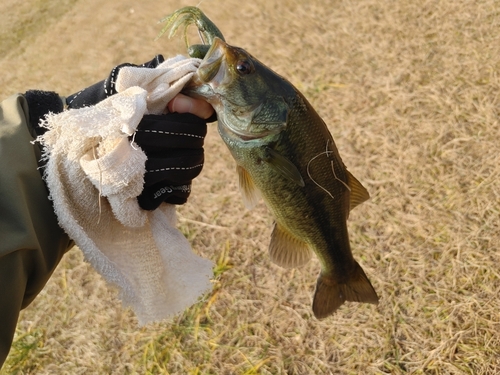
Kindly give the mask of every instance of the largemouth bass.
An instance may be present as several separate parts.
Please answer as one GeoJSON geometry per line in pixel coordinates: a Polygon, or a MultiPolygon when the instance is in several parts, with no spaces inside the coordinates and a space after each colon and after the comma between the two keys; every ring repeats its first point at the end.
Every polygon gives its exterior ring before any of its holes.
{"type": "Polygon", "coordinates": [[[240,188],[245,205],[251,209],[262,197],[275,218],[268,253],[274,262],[283,267],[298,267],[308,262],[314,252],[320,261],[321,267],[312,304],[313,314],[320,319],[329,316],[346,301],[378,304],[378,296],[363,270],[353,257],[350,246],[346,221],[352,209],[369,198],[368,192],[354,176],[346,169],[327,126],[303,95],[288,81],[267,67],[243,49],[226,44],[220,30],[197,8],[189,7],[178,10],[168,18],[166,28],[171,27],[173,32],[182,25],[195,24],[208,42],[205,46],[191,46],[190,54],[204,58],[196,73],[183,91],[189,95],[203,98],[213,106],[217,114],[219,133],[236,161],[240,188]]]}

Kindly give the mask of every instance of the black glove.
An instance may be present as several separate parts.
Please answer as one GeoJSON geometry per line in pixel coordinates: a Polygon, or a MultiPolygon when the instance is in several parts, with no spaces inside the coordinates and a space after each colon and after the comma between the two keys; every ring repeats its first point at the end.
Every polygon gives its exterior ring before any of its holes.
{"type": "MultiPolygon", "coordinates": [[[[30,119],[29,120],[32,129],[39,135],[43,134],[47,129],[40,127],[40,122],[49,112],[56,113],[63,112],[64,106],[60,96],[55,92],[36,90],[29,90],[23,94],[28,103],[30,119]]],[[[115,81],[120,69],[125,66],[138,66],[130,63],[125,63],[114,67],[108,78],[76,93],[67,97],[66,102],[68,108],[79,108],[96,104],[117,92],[115,88],[115,81]]],[[[155,68],[164,61],[163,55],[157,55],[150,61],[140,65],[140,67],[151,68],[155,68]]]]}
{"type": "Polygon", "coordinates": [[[182,204],[186,202],[191,190],[191,181],[200,174],[204,161],[204,155],[203,144],[207,129],[206,121],[192,114],[185,114],[172,113],[164,115],[145,115],[141,121],[134,136],[134,140],[148,156],[146,163],[145,184],[142,192],[137,199],[141,208],[148,210],[154,210],[163,202],[174,204],[182,204]]]}
{"type": "MultiPolygon", "coordinates": [[[[198,176],[202,169],[204,160],[203,144],[207,129],[206,123],[217,120],[215,114],[208,121],[191,114],[170,113],[162,115],[145,115],[139,124],[136,133],[131,137],[141,148],[147,156],[144,188],[138,199],[139,206],[146,210],[154,210],[163,202],[174,204],[182,204],[186,202],[191,190],[191,181],[198,176]]],[[[126,63],[114,68],[107,79],[99,82],[75,94],[68,96],[66,100],[68,108],[79,108],[94,105],[112,95],[116,94],[115,83],[117,75],[122,66],[138,66],[126,63]]],[[[62,111],[62,104],[59,98],[60,109],[49,109],[44,105],[40,106],[36,103],[47,96],[55,101],[55,97],[60,98],[57,94],[40,91],[26,92],[31,118],[32,106],[37,113],[33,114],[33,119],[38,125],[39,119],[50,111],[56,113],[62,111]]],[[[140,66],[147,68],[154,68],[164,61],[163,55],[157,55],[154,59],[140,66]]],[[[42,134],[45,129],[39,128],[36,133],[42,134]]]]}
{"type": "MultiPolygon", "coordinates": [[[[80,91],[67,97],[66,101],[68,108],[79,108],[94,105],[107,98],[108,97],[117,93],[115,86],[117,77],[119,72],[122,67],[129,66],[137,67],[139,66],[129,63],[125,63],[119,65],[112,69],[108,78],[80,91]]],[[[164,57],[161,55],[157,55],[152,60],[141,65],[138,67],[151,68],[155,68],[164,61],[164,57]]]]}
{"type": "Polygon", "coordinates": [[[32,131],[32,136],[42,135],[47,129],[40,126],[40,121],[50,112],[55,113],[59,113],[63,111],[63,103],[60,96],[56,93],[52,92],[37,90],[30,90],[24,93],[24,96],[28,104],[29,114],[29,123],[33,132],[32,131]]]}

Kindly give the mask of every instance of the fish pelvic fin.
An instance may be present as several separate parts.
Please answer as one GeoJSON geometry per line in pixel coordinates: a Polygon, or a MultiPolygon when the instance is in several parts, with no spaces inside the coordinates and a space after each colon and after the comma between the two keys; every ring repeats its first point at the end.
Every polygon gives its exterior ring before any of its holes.
{"type": "Polygon", "coordinates": [[[260,193],[248,172],[241,166],[237,166],[237,170],[239,178],[239,188],[242,195],[243,201],[245,206],[249,209],[254,208],[258,203],[261,197],[260,193]]]}
{"type": "Polygon", "coordinates": [[[321,273],[318,279],[312,307],[314,315],[318,319],[323,319],[334,313],[345,301],[361,302],[365,303],[378,304],[379,298],[363,270],[357,262],[355,262],[355,267],[349,279],[346,283],[339,283],[332,277],[322,274],[321,273]]]}
{"type": "Polygon", "coordinates": [[[370,196],[366,188],[347,170],[347,182],[349,186],[350,190],[350,210],[351,210],[360,204],[364,202],[370,198],[370,196]]]}
{"type": "Polygon", "coordinates": [[[306,243],[298,239],[280,226],[279,224],[275,223],[272,233],[269,249],[269,254],[272,261],[279,266],[286,268],[293,268],[305,265],[312,257],[312,252],[306,243]]]}

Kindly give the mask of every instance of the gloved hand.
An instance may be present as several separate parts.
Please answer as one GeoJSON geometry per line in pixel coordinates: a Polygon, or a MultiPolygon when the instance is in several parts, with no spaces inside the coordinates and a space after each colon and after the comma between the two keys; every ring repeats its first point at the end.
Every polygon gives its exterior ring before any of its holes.
{"type": "MultiPolygon", "coordinates": [[[[137,67],[137,65],[129,63],[125,63],[119,65],[112,69],[108,78],[67,97],[66,101],[68,108],[80,108],[97,104],[108,97],[117,93],[115,86],[117,77],[121,68],[127,66],[132,66],[137,67]]],[[[141,65],[138,67],[151,68],[155,68],[164,61],[164,57],[160,54],[155,56],[152,60],[141,65]]]]}
{"type": "Polygon", "coordinates": [[[164,115],[145,115],[138,126],[134,139],[137,144],[142,148],[148,157],[146,164],[145,182],[143,190],[138,199],[139,204],[143,209],[150,210],[157,208],[163,201],[173,204],[182,204],[186,202],[191,190],[191,181],[200,174],[204,161],[203,141],[207,131],[206,120],[189,113],[182,114],[176,113],[171,113],[164,115]]]}
{"type": "MultiPolygon", "coordinates": [[[[174,204],[182,204],[186,202],[191,190],[191,181],[201,173],[204,161],[203,143],[207,128],[206,123],[216,120],[215,114],[208,119],[203,119],[190,113],[168,113],[161,115],[145,115],[139,124],[133,140],[145,153],[147,157],[144,189],[137,199],[140,207],[147,210],[154,210],[163,202],[174,204]]],[[[121,66],[135,66],[131,64],[121,64],[113,69],[107,79],[99,82],[77,93],[67,97],[66,102],[69,108],[78,108],[94,105],[112,95],[116,93],[115,82],[121,66]]],[[[30,91],[25,94],[30,108],[30,118],[37,124],[41,117],[37,114],[31,115],[31,106],[44,115],[50,111],[59,113],[61,110],[48,109],[46,112],[35,103],[45,95],[51,97],[58,94],[35,91],[30,91]]],[[[146,68],[154,68],[164,61],[163,56],[157,55],[154,59],[142,65],[146,68]]]]}

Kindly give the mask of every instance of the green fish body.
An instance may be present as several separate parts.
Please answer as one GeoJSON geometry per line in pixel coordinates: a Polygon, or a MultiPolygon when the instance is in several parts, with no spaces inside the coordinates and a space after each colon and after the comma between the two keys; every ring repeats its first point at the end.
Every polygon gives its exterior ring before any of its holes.
{"type": "MultiPolygon", "coordinates": [[[[262,197],[275,218],[269,249],[271,260],[284,267],[296,267],[306,264],[314,252],[321,262],[321,269],[313,301],[313,312],[318,319],[329,316],[346,301],[378,303],[378,296],[359,264],[354,260],[350,246],[346,221],[351,209],[369,198],[368,192],[348,171],[343,163],[327,126],[305,98],[292,84],[264,65],[241,48],[231,46],[224,42],[218,29],[211,33],[209,22],[203,32],[210,34],[211,45],[209,51],[203,50],[204,59],[192,80],[185,88],[186,94],[206,99],[217,112],[219,133],[236,161],[240,188],[246,206],[252,208],[262,197]]],[[[205,16],[197,9],[196,24],[204,24],[205,16]]]]}
{"type": "Polygon", "coordinates": [[[313,312],[317,318],[323,318],[331,314],[346,300],[361,302],[378,303],[378,297],[362,269],[352,256],[346,222],[351,208],[368,198],[368,194],[358,181],[347,171],[339,155],[332,137],[323,121],[300,93],[296,90],[293,96],[286,98],[289,110],[286,126],[277,134],[272,134],[266,137],[247,140],[233,133],[223,122],[219,122],[219,132],[237,162],[240,186],[245,203],[250,209],[256,203],[260,194],[275,218],[269,249],[270,257],[275,263],[287,268],[301,266],[310,259],[312,249],[320,260],[322,266],[313,302],[313,312]]]}

